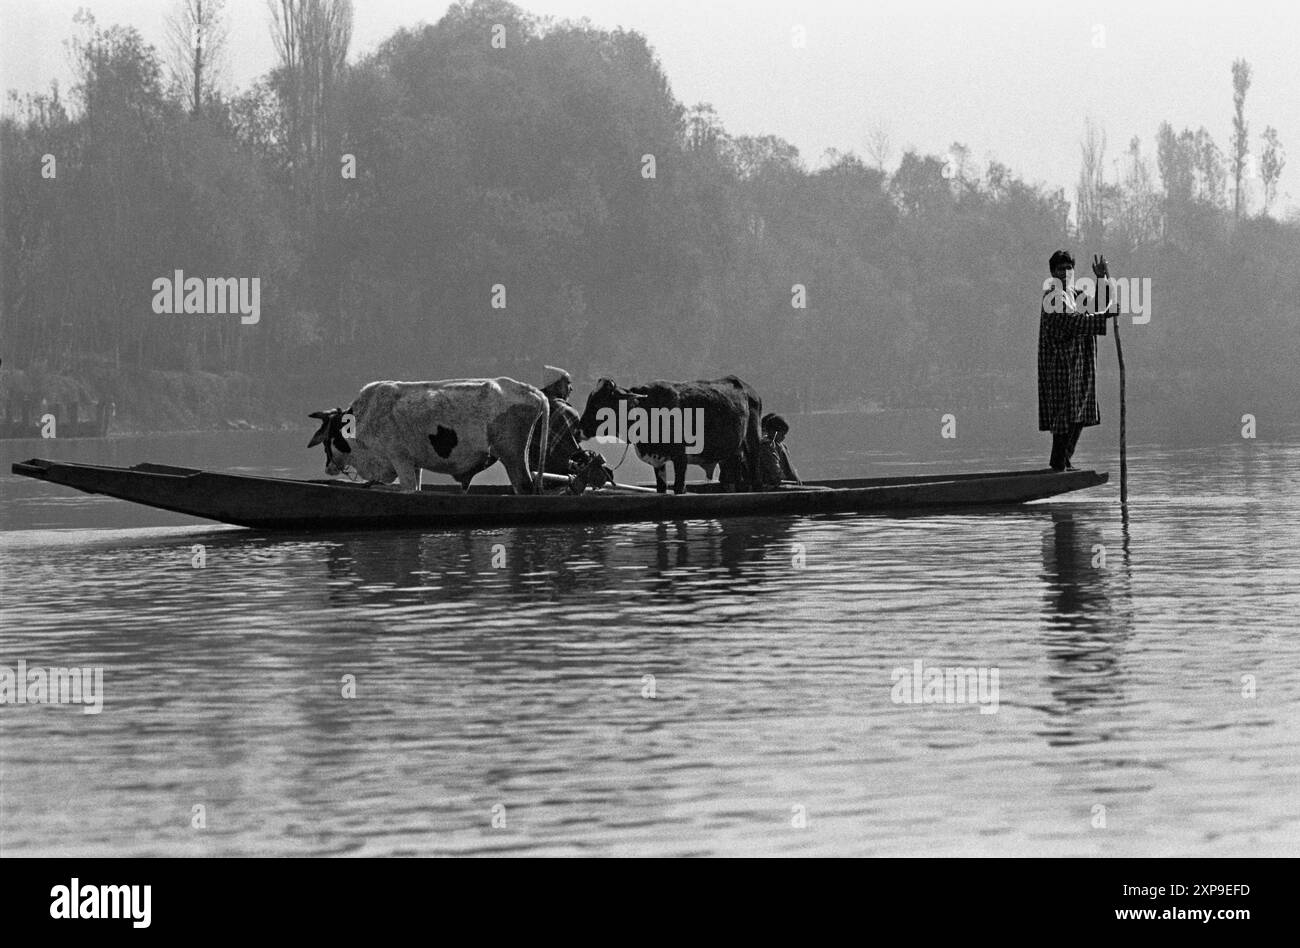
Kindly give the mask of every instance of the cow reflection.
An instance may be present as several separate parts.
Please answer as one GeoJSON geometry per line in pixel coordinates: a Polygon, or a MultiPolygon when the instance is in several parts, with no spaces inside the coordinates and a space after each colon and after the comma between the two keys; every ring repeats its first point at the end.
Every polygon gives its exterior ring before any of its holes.
{"type": "Polygon", "coordinates": [[[344,537],[327,545],[327,562],[331,603],[350,604],[375,596],[394,602],[427,602],[456,601],[497,596],[503,590],[544,600],[558,593],[605,586],[603,563],[607,537],[612,527],[600,524],[570,527],[489,529],[435,533],[404,532],[362,534],[344,537]]]}
{"type": "Polygon", "coordinates": [[[698,580],[736,579],[735,590],[748,596],[769,587],[753,580],[777,550],[783,562],[788,561],[794,517],[757,520],[743,518],[714,521],[668,521],[649,524],[600,524],[427,533],[413,531],[344,535],[324,542],[328,597],[331,605],[353,605],[378,599],[389,602],[487,601],[504,593],[541,603],[619,588],[632,595],[649,592],[689,599],[718,589],[698,580]]]}
{"type": "Polygon", "coordinates": [[[351,534],[324,543],[330,604],[351,605],[379,596],[392,601],[425,601],[442,598],[463,598],[465,591],[459,584],[443,583],[444,574],[461,572],[464,563],[474,552],[470,533],[428,534],[406,531],[398,532],[351,534]]]}
{"type": "Polygon", "coordinates": [[[700,596],[719,595],[717,586],[705,586],[698,581],[701,577],[722,575],[735,582],[726,592],[747,595],[759,594],[771,586],[761,581],[762,564],[777,554],[787,566],[795,517],[759,519],[742,518],[707,521],[673,521],[654,524],[653,540],[642,531],[631,549],[636,550],[650,542],[654,543],[654,555],[647,590],[659,596],[678,601],[692,601],[700,596]]]}

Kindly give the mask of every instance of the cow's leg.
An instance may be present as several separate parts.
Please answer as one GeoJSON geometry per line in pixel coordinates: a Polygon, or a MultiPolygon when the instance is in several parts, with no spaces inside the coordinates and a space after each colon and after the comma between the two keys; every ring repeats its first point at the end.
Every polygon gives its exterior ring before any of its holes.
{"type": "Polygon", "coordinates": [[[497,462],[497,458],[487,455],[480,464],[463,473],[457,479],[462,488],[463,492],[468,492],[473,478],[490,467],[497,462]]]}
{"type": "Polygon", "coordinates": [[[421,468],[413,462],[403,458],[394,460],[393,464],[397,471],[399,486],[405,491],[420,491],[421,468]]]}
{"type": "Polygon", "coordinates": [[[736,492],[738,488],[738,481],[741,475],[740,466],[736,458],[731,458],[720,462],[720,487],[725,492],[736,492]]]}
{"type": "Polygon", "coordinates": [[[538,419],[538,406],[531,404],[518,404],[511,406],[503,413],[490,421],[487,428],[489,447],[493,456],[499,459],[505,468],[514,492],[518,494],[531,493],[533,484],[529,466],[529,435],[538,419]]]}
{"type": "Polygon", "coordinates": [[[667,488],[665,475],[666,461],[653,467],[657,492],[666,494],[667,488]]]}
{"type": "Polygon", "coordinates": [[[743,476],[747,481],[745,488],[752,491],[758,491],[762,489],[761,463],[759,455],[759,447],[761,440],[760,420],[761,416],[761,400],[755,399],[757,404],[751,405],[747,417],[742,453],[739,459],[742,467],[743,476]]]}
{"type": "Polygon", "coordinates": [[[532,492],[532,479],[526,459],[507,455],[501,459],[515,494],[527,494],[532,492]]]}
{"type": "Polygon", "coordinates": [[[685,493],[685,487],[687,468],[687,463],[685,457],[673,457],[674,475],[674,493],[679,495],[685,493]]]}

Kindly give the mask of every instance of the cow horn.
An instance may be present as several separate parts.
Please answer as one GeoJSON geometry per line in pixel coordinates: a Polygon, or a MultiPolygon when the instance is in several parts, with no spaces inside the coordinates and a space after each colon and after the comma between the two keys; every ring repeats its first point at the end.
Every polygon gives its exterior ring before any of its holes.
{"type": "Polygon", "coordinates": [[[331,428],[337,416],[334,413],[317,411],[308,416],[317,419],[321,421],[320,426],[307,445],[308,448],[313,447],[318,444],[324,443],[331,433],[331,428]]]}

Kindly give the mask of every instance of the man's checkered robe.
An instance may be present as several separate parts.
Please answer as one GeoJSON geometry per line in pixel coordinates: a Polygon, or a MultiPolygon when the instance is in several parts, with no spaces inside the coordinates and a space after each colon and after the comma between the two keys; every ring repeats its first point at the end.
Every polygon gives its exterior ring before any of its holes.
{"type": "MultiPolygon", "coordinates": [[[[550,418],[548,438],[548,456],[544,472],[555,474],[569,474],[568,462],[580,448],[579,443],[582,439],[579,423],[580,415],[566,400],[558,398],[549,398],[550,418]]],[[[530,444],[530,463],[536,471],[538,454],[540,449],[538,439],[535,435],[530,444]]]]}
{"type": "Polygon", "coordinates": [[[1075,291],[1068,291],[1063,305],[1053,306],[1053,290],[1044,294],[1041,313],[1038,351],[1039,381],[1039,430],[1065,435],[1071,423],[1093,426],[1101,422],[1096,400],[1095,375],[1096,336],[1106,334],[1106,318],[1104,314],[1090,315],[1084,312],[1084,298],[1075,291]],[[1050,312],[1052,308],[1067,310],[1063,312],[1050,312]]]}

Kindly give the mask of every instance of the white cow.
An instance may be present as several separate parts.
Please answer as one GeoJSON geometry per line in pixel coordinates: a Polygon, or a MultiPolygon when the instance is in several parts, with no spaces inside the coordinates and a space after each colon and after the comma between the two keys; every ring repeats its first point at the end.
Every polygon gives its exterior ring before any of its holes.
{"type": "Polygon", "coordinates": [[[503,377],[492,379],[460,379],[418,382],[376,381],[365,386],[349,409],[311,413],[323,423],[308,445],[325,444],[327,474],[336,475],[350,468],[366,480],[389,484],[395,477],[404,490],[419,490],[421,469],[453,475],[467,491],[474,476],[501,459],[516,494],[540,490],[542,478],[532,478],[528,468],[528,447],[535,429],[540,433],[541,457],[546,456],[549,421],[549,403],[539,388],[503,377]]]}

